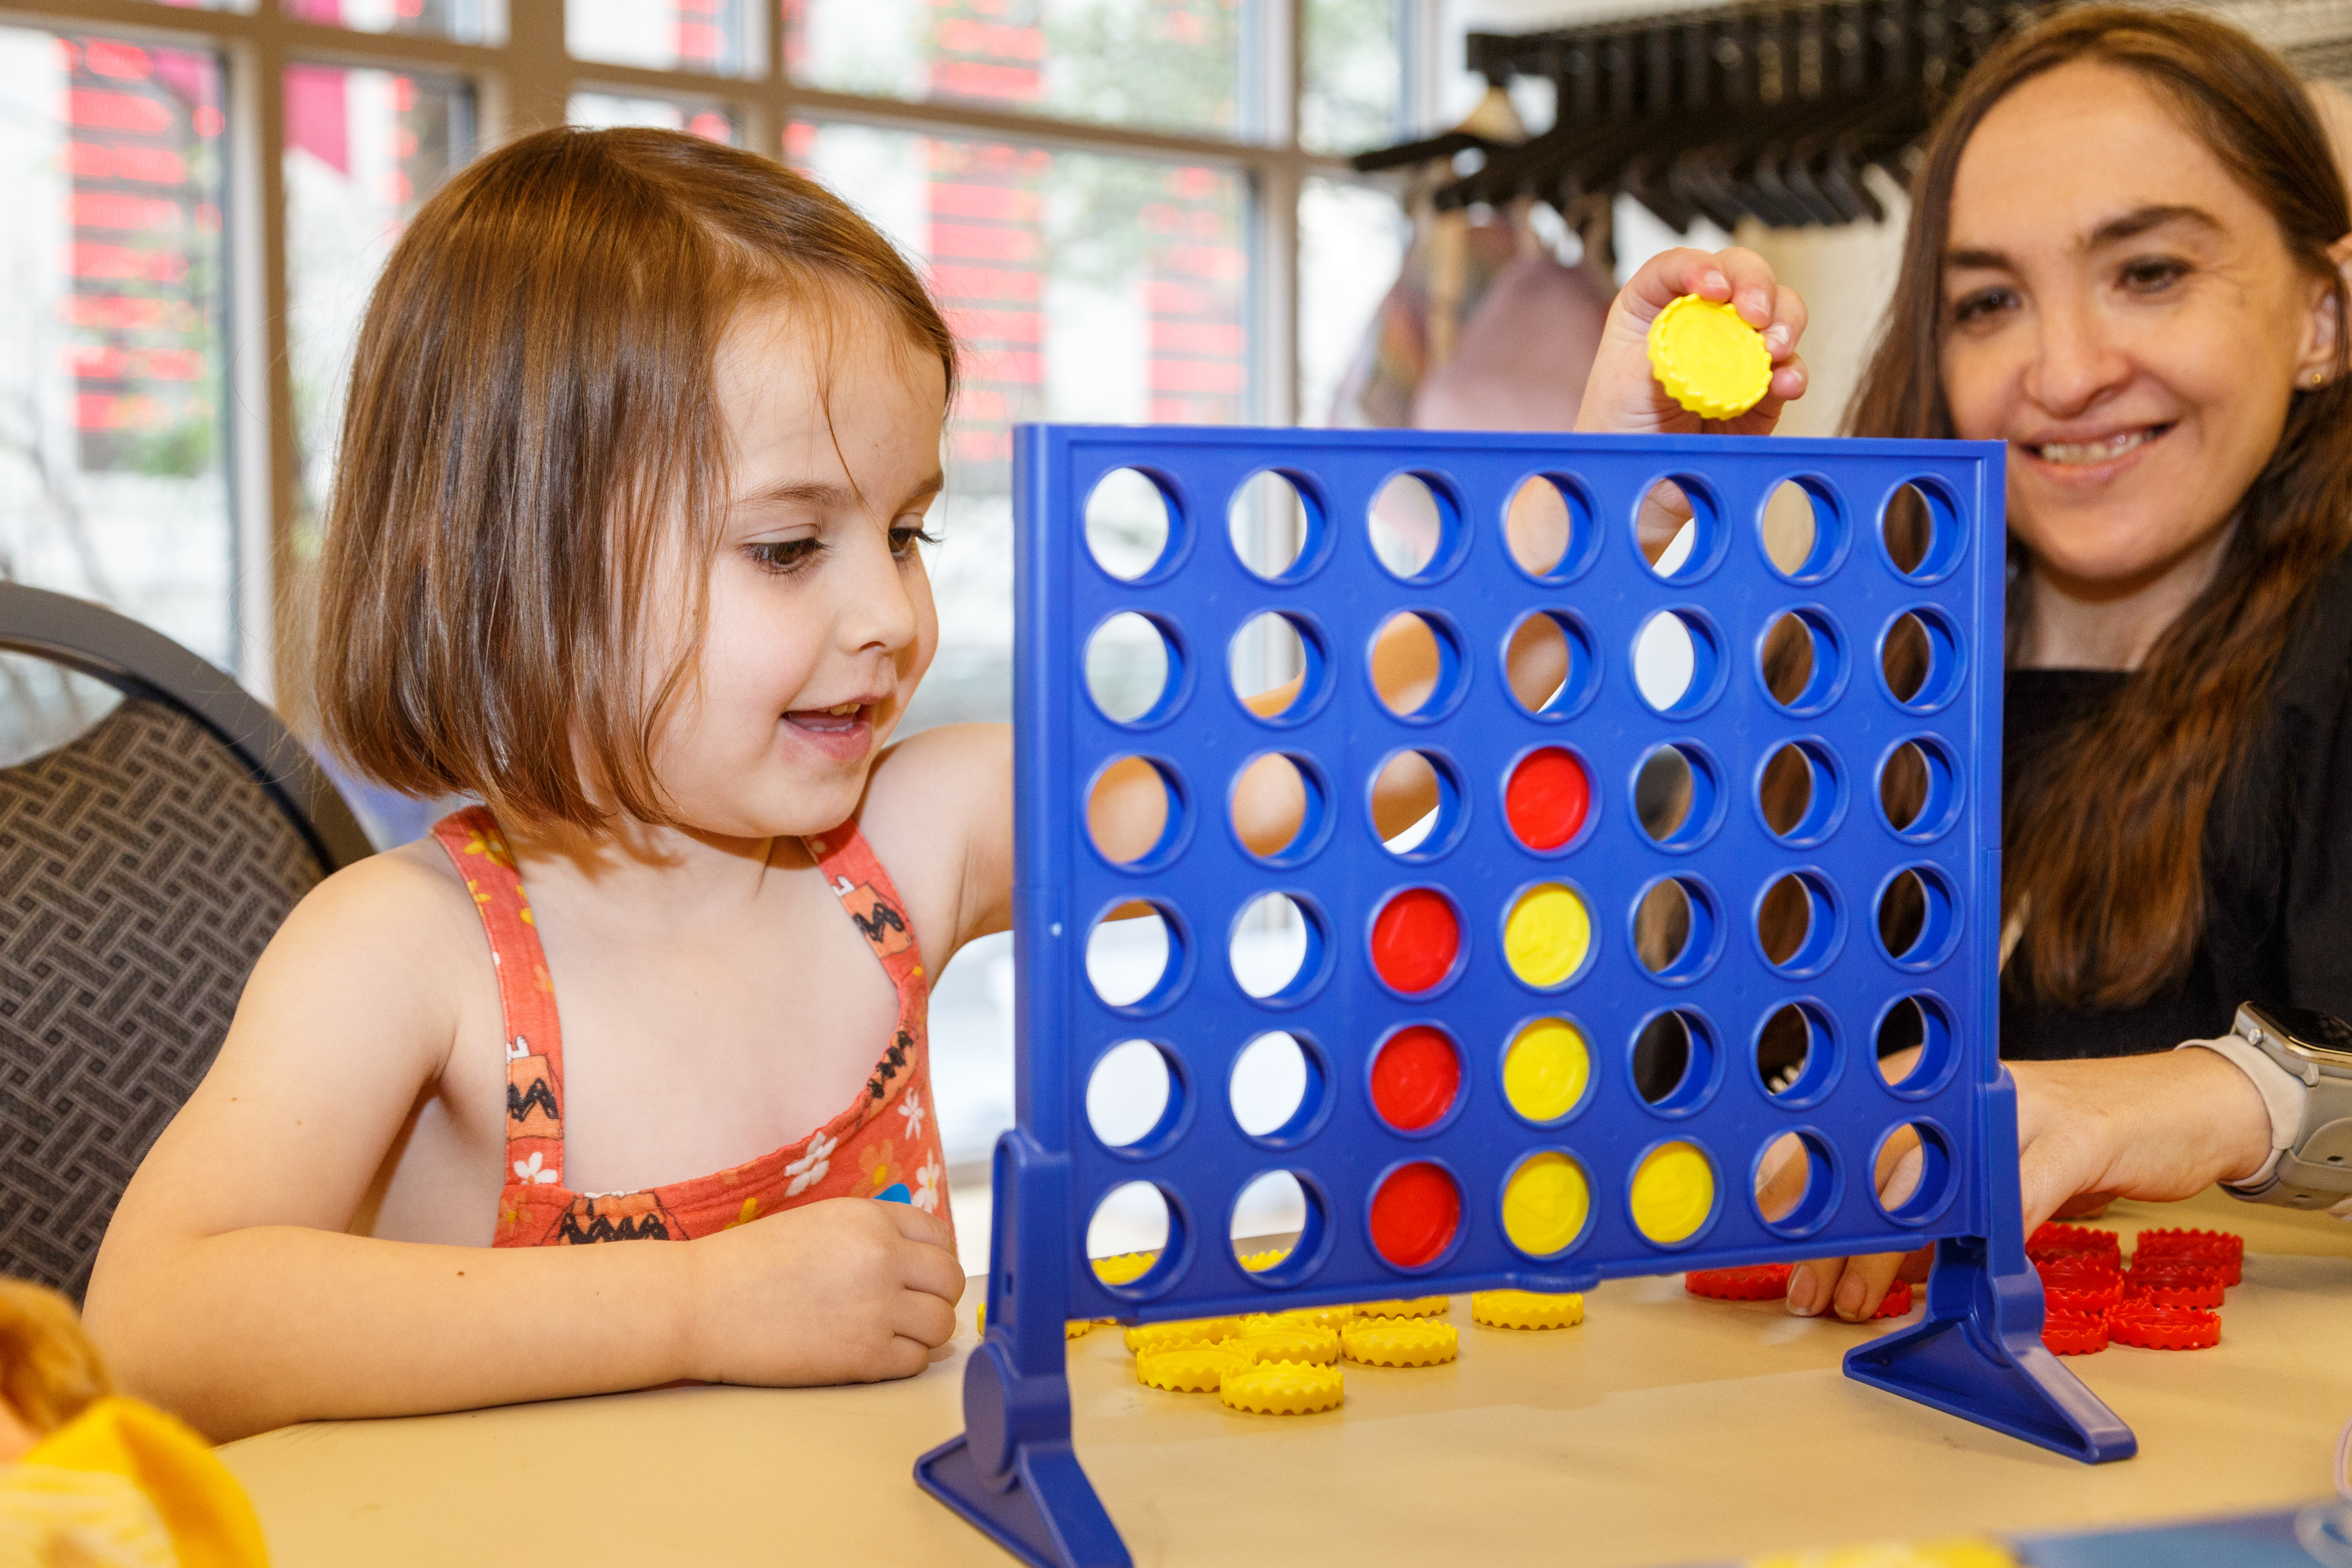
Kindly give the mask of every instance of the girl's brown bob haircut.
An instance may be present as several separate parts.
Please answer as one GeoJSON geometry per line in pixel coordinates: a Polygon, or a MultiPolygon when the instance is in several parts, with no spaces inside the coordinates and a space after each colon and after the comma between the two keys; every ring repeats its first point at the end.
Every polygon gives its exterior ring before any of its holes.
{"type": "Polygon", "coordinates": [[[816,184],[765,158],[674,132],[556,129],[520,139],[465,169],[417,213],[374,289],[357,343],[321,563],[315,701],[322,739],[362,773],[410,795],[476,795],[507,820],[602,827],[617,812],[646,822],[670,820],[650,757],[664,713],[690,680],[705,616],[702,571],[688,574],[685,650],[668,671],[645,672],[636,653],[670,530],[705,551],[727,491],[725,435],[713,385],[715,351],[731,318],[750,300],[782,297],[806,308],[814,339],[845,314],[871,310],[902,328],[912,353],[938,356],[952,396],[957,347],[915,271],[866,220],[816,184]]]}

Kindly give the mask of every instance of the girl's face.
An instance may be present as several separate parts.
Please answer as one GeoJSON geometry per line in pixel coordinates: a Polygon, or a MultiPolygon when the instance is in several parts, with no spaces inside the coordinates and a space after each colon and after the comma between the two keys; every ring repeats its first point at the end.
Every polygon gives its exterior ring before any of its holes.
{"type": "MultiPolygon", "coordinates": [[[[836,299],[831,341],[823,358],[809,351],[808,308],[772,303],[746,307],[724,337],[715,363],[717,393],[730,443],[731,492],[709,567],[709,619],[697,688],[681,693],[656,744],[655,769],[682,821],[707,833],[746,838],[815,833],[839,825],[857,807],[872,760],[892,733],[937,647],[937,616],[919,546],[926,512],[940,493],[945,371],[874,307],[836,299]]],[[[648,670],[667,668],[670,649],[653,649],[648,670]]]]}
{"type": "Polygon", "coordinates": [[[2026,81],[1991,109],[1964,147],[1953,189],[1939,336],[1944,391],[1958,437],[2009,442],[2009,523],[2041,570],[2091,593],[2122,594],[2160,576],[2223,528],[2279,440],[2294,388],[2331,365],[2336,321],[2330,289],[2293,261],[2276,222],[2137,72],[2080,60],[2026,81]]]}

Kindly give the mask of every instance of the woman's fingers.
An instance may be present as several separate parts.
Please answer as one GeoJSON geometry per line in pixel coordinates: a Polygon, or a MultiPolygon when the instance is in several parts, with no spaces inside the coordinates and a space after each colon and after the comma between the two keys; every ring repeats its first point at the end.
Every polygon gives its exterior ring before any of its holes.
{"type": "Polygon", "coordinates": [[[1797,1266],[1790,1274],[1786,1307],[1794,1315],[1817,1316],[1828,1311],[1848,1321],[1863,1321],[1876,1312],[1895,1279],[1916,1267],[1917,1254],[1896,1254],[1812,1260],[1797,1266]]]}

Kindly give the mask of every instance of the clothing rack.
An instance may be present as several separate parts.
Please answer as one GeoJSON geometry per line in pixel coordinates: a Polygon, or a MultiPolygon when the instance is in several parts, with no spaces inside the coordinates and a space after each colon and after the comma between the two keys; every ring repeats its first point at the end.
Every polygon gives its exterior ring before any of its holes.
{"type": "Polygon", "coordinates": [[[1534,197],[1570,214],[1599,198],[1629,194],[1677,230],[1704,216],[1727,228],[1750,216],[1775,228],[1877,219],[1885,214],[1862,176],[1873,165],[1903,178],[1903,163],[1960,77],[2011,27],[2054,6],[2055,0],[1749,0],[1731,5],[1517,35],[1472,33],[1467,39],[1468,64],[1498,89],[1524,77],[1551,81],[1557,108],[1553,127],[1524,142],[1501,143],[1460,132],[1357,155],[1352,165],[1364,172],[1423,164],[1473,150],[1484,156],[1476,168],[1434,192],[1439,210],[1534,197]]]}

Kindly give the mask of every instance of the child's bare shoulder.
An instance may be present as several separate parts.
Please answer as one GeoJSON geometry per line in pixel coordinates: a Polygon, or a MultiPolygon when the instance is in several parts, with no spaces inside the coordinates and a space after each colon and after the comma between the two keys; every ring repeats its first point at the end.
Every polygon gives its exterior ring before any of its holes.
{"type": "Polygon", "coordinates": [[[866,833],[900,831],[969,833],[975,823],[989,821],[1009,807],[1012,782],[1012,730],[1007,724],[961,723],[929,728],[892,744],[875,763],[858,817],[866,833]]]}
{"type": "Polygon", "coordinates": [[[487,956],[470,889],[438,846],[429,838],[373,855],[331,874],[304,897],[281,927],[262,963],[281,974],[290,969],[303,977],[301,989],[354,992],[382,997],[446,996],[449,978],[478,963],[487,967],[487,956]]]}

